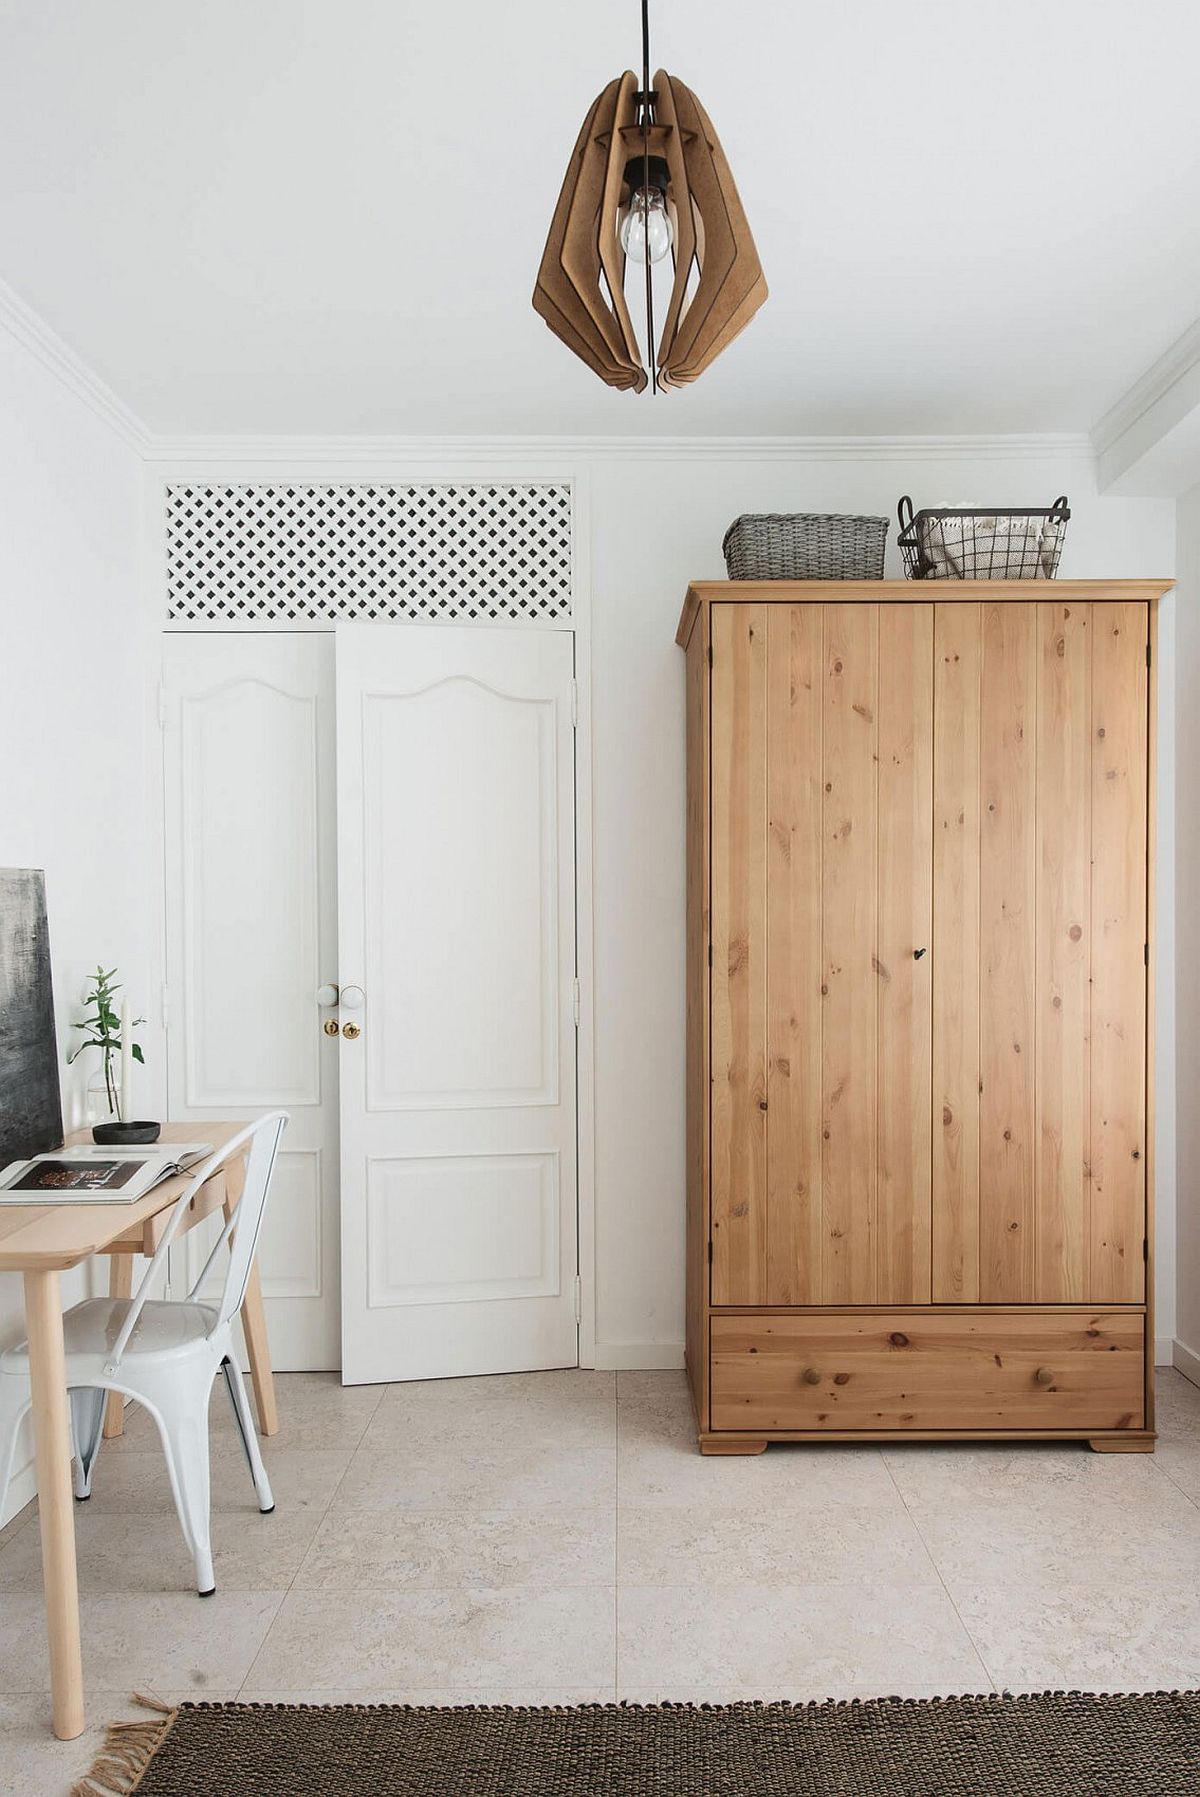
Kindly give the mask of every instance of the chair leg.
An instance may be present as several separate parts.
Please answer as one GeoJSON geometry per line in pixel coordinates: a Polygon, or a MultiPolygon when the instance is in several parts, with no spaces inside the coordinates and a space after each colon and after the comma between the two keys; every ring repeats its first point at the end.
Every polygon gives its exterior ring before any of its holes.
{"type": "Polygon", "coordinates": [[[241,1370],[230,1356],[223,1360],[222,1367],[234,1417],[243,1449],[254,1483],[260,1511],[265,1514],[274,1511],[275,1504],[250,1411],[241,1370]]]}
{"type": "Polygon", "coordinates": [[[193,1558],[198,1593],[202,1596],[212,1595],[215,1589],[210,1533],[210,1475],[207,1403],[200,1407],[175,1399],[169,1410],[163,1409],[160,1427],[179,1519],[185,1541],[193,1558]]]}
{"type": "Polygon", "coordinates": [[[107,1390],[100,1387],[74,1387],[69,1391],[74,1449],[74,1495],[79,1502],[90,1497],[94,1467],[101,1445],[108,1395],[107,1390]]]}

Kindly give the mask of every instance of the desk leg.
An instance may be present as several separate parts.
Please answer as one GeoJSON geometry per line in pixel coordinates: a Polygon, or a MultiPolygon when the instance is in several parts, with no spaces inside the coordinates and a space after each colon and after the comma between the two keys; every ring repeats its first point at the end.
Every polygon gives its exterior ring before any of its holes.
{"type": "Polygon", "coordinates": [[[63,1329],[59,1273],[54,1270],[29,1270],[24,1273],[24,1286],[45,1600],[50,1662],[54,1733],[64,1741],[81,1735],[85,1724],[63,1329]]]}
{"type": "MultiPolygon", "coordinates": [[[[241,1313],[242,1323],[249,1361],[260,1433],[268,1437],[278,1433],[278,1420],[259,1268],[256,1257],[251,1266],[241,1313]]],[[[245,1171],[244,1156],[227,1165],[225,1211],[228,1216],[241,1194],[245,1171]]]]}
{"type": "MultiPolygon", "coordinates": [[[[129,1299],[132,1292],[133,1254],[112,1254],[110,1260],[109,1296],[116,1299],[129,1299]]],[[[113,1439],[123,1435],[125,1399],[121,1392],[110,1392],[107,1398],[103,1431],[103,1439],[113,1439]]]]}

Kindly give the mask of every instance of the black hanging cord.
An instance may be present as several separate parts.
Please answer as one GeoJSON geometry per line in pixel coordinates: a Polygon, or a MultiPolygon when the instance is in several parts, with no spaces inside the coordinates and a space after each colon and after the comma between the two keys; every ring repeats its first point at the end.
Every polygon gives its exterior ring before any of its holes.
{"type": "MultiPolygon", "coordinates": [[[[651,121],[650,59],[649,38],[649,0],[642,0],[642,74],[641,119],[643,139],[643,191],[647,202],[651,190],[650,176],[649,125],[651,121]]],[[[647,356],[650,363],[650,380],[652,395],[658,392],[656,356],[654,333],[652,271],[648,242],[648,218],[643,222],[646,228],[645,281],[647,343],[647,356]]]]}

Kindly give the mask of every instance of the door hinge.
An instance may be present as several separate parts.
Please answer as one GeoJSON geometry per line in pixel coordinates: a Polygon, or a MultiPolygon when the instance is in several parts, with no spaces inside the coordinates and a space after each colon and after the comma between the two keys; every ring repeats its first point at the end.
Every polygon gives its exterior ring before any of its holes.
{"type": "Polygon", "coordinates": [[[1143,1260],[1148,1262],[1148,1238],[1144,1237],[1142,1246],[1143,1250],[1143,1260]]]}
{"type": "Polygon", "coordinates": [[[707,1260],[709,1265],[711,1266],[713,1259],[713,1244],[710,1238],[707,1244],[707,1260]]]}
{"type": "Polygon", "coordinates": [[[707,950],[707,963],[709,968],[711,969],[713,965],[713,950],[711,942],[709,942],[707,950]]]}
{"type": "Polygon", "coordinates": [[[170,1001],[169,988],[165,982],[161,984],[160,997],[161,1023],[165,1030],[169,1023],[170,1001]]]}
{"type": "Polygon", "coordinates": [[[711,670],[714,664],[713,651],[711,644],[707,648],[707,664],[711,670]]]}
{"type": "Polygon", "coordinates": [[[574,1315],[577,1326],[582,1323],[582,1280],[580,1275],[576,1275],[574,1282],[574,1315]]]}
{"type": "Polygon", "coordinates": [[[579,979],[575,978],[572,983],[572,1004],[574,1025],[578,1029],[581,1019],[581,991],[579,979]]]}
{"type": "Polygon", "coordinates": [[[158,720],[160,729],[164,730],[170,727],[174,720],[174,695],[170,693],[165,685],[160,682],[158,688],[158,720]]]}
{"type": "Polygon", "coordinates": [[[578,727],[578,682],[575,678],[571,681],[571,720],[573,729],[578,727]]]}
{"type": "Polygon", "coordinates": [[[1152,663],[1152,649],[1150,641],[1148,639],[1146,646],[1146,664],[1149,669],[1152,663]]]}
{"type": "Polygon", "coordinates": [[[1144,943],[1144,965],[1148,968],[1149,962],[1149,946],[1148,941],[1144,943]]]}

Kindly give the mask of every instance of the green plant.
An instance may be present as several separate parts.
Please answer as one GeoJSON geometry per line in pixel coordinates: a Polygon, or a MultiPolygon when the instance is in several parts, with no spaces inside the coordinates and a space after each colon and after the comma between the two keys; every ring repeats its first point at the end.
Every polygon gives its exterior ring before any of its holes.
{"type": "MultiPolygon", "coordinates": [[[[112,1061],[121,1051],[121,1020],[114,1006],[114,996],[122,989],[120,983],[114,983],[117,968],[107,971],[98,965],[95,974],[90,977],[83,999],[85,1007],[94,1007],[92,1013],[71,1027],[86,1033],[86,1039],[76,1045],[66,1056],[69,1065],[87,1048],[97,1048],[102,1051],[104,1076],[110,1111],[122,1122],[130,1121],[122,1116],[119,1087],[113,1077],[112,1061]]],[[[140,1045],[134,1042],[131,1050],[133,1059],[144,1065],[144,1057],[140,1045]]],[[[144,1016],[131,1020],[134,1026],[145,1023],[144,1016]]]]}

